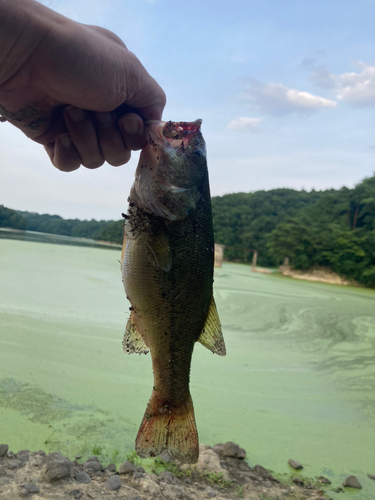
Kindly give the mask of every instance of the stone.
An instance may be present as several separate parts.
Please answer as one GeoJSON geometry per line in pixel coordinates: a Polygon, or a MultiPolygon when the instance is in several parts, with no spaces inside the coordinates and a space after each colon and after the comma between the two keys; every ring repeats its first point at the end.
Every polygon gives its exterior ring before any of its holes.
{"type": "Polygon", "coordinates": [[[325,476],[319,476],[318,478],[318,482],[324,484],[332,484],[330,480],[329,479],[324,477],[325,476]]]}
{"type": "Polygon", "coordinates": [[[205,491],[206,491],[207,496],[212,498],[215,497],[216,497],[216,493],[212,487],[208,486],[205,491]]]}
{"type": "Polygon", "coordinates": [[[289,459],[288,462],[289,465],[296,470],[300,470],[303,469],[303,466],[298,462],[292,459],[289,459]]]}
{"type": "Polygon", "coordinates": [[[212,449],[212,447],[208,445],[204,444],[200,444],[199,447],[200,452],[207,451],[205,450],[212,449]]]}
{"type": "Polygon", "coordinates": [[[133,479],[138,479],[143,477],[144,475],[143,473],[139,471],[135,471],[133,474],[133,479]]]}
{"type": "Polygon", "coordinates": [[[43,460],[42,473],[43,478],[50,482],[66,477],[70,476],[71,472],[73,468],[73,463],[69,459],[58,452],[55,452],[45,456],[43,460]]]}
{"type": "Polygon", "coordinates": [[[105,470],[110,472],[114,472],[115,474],[116,470],[116,465],[114,464],[109,464],[106,468],[105,466],[105,470]]]}
{"type": "Polygon", "coordinates": [[[159,457],[159,459],[166,463],[170,463],[171,462],[171,458],[167,451],[164,451],[159,457]]]}
{"type": "Polygon", "coordinates": [[[16,455],[18,459],[25,463],[28,461],[29,461],[30,455],[30,451],[28,450],[20,450],[16,455]]]}
{"type": "Polygon", "coordinates": [[[75,479],[78,483],[83,484],[87,484],[91,482],[91,479],[89,475],[84,471],[78,471],[74,476],[75,479]]]}
{"type": "Polygon", "coordinates": [[[71,491],[70,490],[69,495],[73,498],[77,500],[78,500],[82,497],[82,493],[79,489],[75,489],[71,491]]]}
{"type": "Polygon", "coordinates": [[[7,453],[9,449],[9,446],[6,444],[0,444],[0,457],[2,457],[6,456],[7,453]]]}
{"type": "Polygon", "coordinates": [[[157,483],[150,478],[151,477],[145,476],[144,478],[140,479],[140,486],[143,491],[143,492],[147,494],[148,498],[157,497],[160,493],[160,488],[157,483]]]}
{"type": "Polygon", "coordinates": [[[15,459],[13,460],[9,460],[7,466],[8,464],[8,468],[12,469],[16,469],[21,468],[24,464],[21,460],[15,459]]]}
{"type": "Polygon", "coordinates": [[[142,467],[140,466],[136,468],[137,472],[141,472],[144,473],[145,471],[146,470],[142,467]]]}
{"type": "Polygon", "coordinates": [[[31,466],[38,467],[42,465],[44,457],[40,455],[36,454],[31,454],[29,461],[29,463],[31,466]]]}
{"type": "Polygon", "coordinates": [[[115,491],[120,489],[122,485],[121,484],[121,480],[119,476],[117,475],[113,475],[104,483],[104,487],[109,490],[111,491],[115,491]]]}
{"type": "Polygon", "coordinates": [[[102,470],[103,467],[99,461],[91,460],[90,461],[86,461],[83,465],[83,469],[88,472],[93,474],[102,470]]]}
{"type": "Polygon", "coordinates": [[[78,460],[82,458],[83,457],[79,454],[75,456],[75,459],[78,460]]]}
{"type": "Polygon", "coordinates": [[[27,490],[23,487],[20,487],[20,488],[18,492],[20,497],[27,497],[29,494],[27,490]]]}
{"type": "Polygon", "coordinates": [[[246,451],[242,448],[239,447],[239,445],[233,442],[226,442],[223,446],[222,455],[227,457],[231,457],[244,459],[246,456],[246,451]]]}
{"type": "Polygon", "coordinates": [[[2,476],[6,476],[7,474],[5,469],[1,467],[0,468],[0,477],[2,476]]]}
{"type": "Polygon", "coordinates": [[[223,449],[224,445],[223,443],[219,443],[215,445],[214,444],[213,451],[218,454],[219,454],[219,455],[223,453],[223,449]]]}
{"type": "Polygon", "coordinates": [[[176,476],[169,471],[163,471],[159,476],[159,478],[163,480],[165,482],[171,484],[179,484],[179,481],[176,476]]]}
{"type": "Polygon", "coordinates": [[[222,467],[219,456],[215,453],[213,449],[207,449],[203,451],[200,446],[199,458],[197,464],[184,464],[180,467],[182,471],[192,470],[192,475],[194,478],[194,472],[204,475],[207,474],[222,474],[223,479],[227,481],[231,479],[230,478],[228,471],[222,467]]]}
{"type": "Polygon", "coordinates": [[[128,461],[127,461],[123,463],[122,463],[119,468],[119,474],[132,474],[137,471],[137,467],[132,463],[128,461]]]}
{"type": "Polygon", "coordinates": [[[39,488],[36,484],[32,483],[27,483],[23,485],[23,486],[27,491],[30,495],[31,494],[39,493],[39,488]]]}
{"type": "Polygon", "coordinates": [[[372,474],[368,474],[368,477],[373,480],[375,480],[375,475],[372,474]]]}
{"type": "Polygon", "coordinates": [[[358,489],[362,489],[362,487],[357,478],[355,477],[357,476],[350,475],[352,476],[348,476],[343,483],[343,486],[346,487],[350,487],[358,489]]]}
{"type": "Polygon", "coordinates": [[[257,465],[254,467],[254,471],[255,471],[257,475],[256,478],[257,479],[259,480],[259,476],[263,479],[278,483],[281,482],[272,476],[272,475],[269,471],[262,466],[261,465],[257,465]]]}
{"type": "Polygon", "coordinates": [[[294,477],[292,480],[292,482],[298,486],[302,487],[304,486],[304,482],[301,478],[297,477],[294,477]]]}

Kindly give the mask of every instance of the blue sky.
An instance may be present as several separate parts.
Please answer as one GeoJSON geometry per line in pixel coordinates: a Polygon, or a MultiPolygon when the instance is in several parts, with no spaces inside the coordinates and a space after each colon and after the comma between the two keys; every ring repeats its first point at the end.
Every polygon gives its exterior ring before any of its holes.
{"type": "MultiPolygon", "coordinates": [[[[375,140],[375,4],[372,0],[342,1],[255,1],[233,0],[229,2],[194,0],[179,3],[163,0],[55,0],[44,4],[79,22],[103,26],[119,35],[166,91],[168,102],[164,115],[165,120],[203,120],[202,130],[207,144],[212,195],[281,187],[320,189],[353,185],[375,171],[375,140]]],[[[116,219],[126,207],[126,200],[132,183],[138,154],[134,154],[130,163],[117,169],[106,165],[93,172],[82,168],[67,175],[52,168],[42,148],[25,138],[8,124],[0,124],[0,202],[12,208],[58,214],[66,217],[116,219]]]]}

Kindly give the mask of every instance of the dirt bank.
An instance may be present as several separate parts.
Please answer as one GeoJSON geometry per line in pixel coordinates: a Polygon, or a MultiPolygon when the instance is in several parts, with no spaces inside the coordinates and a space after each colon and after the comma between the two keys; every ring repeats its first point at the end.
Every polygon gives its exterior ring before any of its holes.
{"type": "Polygon", "coordinates": [[[14,454],[9,452],[6,445],[0,445],[0,500],[8,500],[29,497],[35,500],[103,500],[107,499],[130,500],[160,499],[167,500],[199,500],[214,498],[218,500],[243,498],[249,500],[315,500],[330,498],[329,492],[342,485],[331,485],[326,478],[305,479],[300,471],[291,472],[290,476],[281,480],[259,465],[252,468],[246,462],[246,452],[236,444],[231,442],[210,447],[201,444],[199,462],[194,466],[172,462],[167,454],[155,460],[151,470],[147,471],[135,460],[122,463],[118,468],[113,464],[105,465],[100,463],[96,456],[90,458],[83,463],[79,463],[79,457],[72,461],[57,452],[47,455],[42,451],[30,453],[27,449],[14,454]]]}
{"type": "Polygon", "coordinates": [[[279,271],[284,275],[282,276],[287,276],[298,279],[310,281],[314,281],[333,284],[340,285],[355,285],[356,283],[349,281],[337,274],[327,269],[322,269],[322,268],[305,271],[295,270],[289,266],[283,265],[279,267],[279,271]]]}

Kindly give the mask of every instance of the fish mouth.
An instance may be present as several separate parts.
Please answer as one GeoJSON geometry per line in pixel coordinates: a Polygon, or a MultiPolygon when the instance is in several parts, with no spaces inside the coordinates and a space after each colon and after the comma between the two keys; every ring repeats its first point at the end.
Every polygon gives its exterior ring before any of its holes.
{"type": "Polygon", "coordinates": [[[174,122],[170,121],[166,122],[161,121],[151,120],[145,122],[149,142],[151,146],[162,145],[166,140],[172,148],[184,150],[188,148],[191,139],[200,132],[202,120],[198,119],[193,122],[174,122]]]}

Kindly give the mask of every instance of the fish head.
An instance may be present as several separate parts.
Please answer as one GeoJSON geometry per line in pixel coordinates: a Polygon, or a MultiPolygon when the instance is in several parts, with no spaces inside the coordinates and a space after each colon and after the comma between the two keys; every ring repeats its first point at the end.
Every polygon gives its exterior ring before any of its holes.
{"type": "Polygon", "coordinates": [[[207,174],[206,151],[205,143],[200,130],[201,119],[194,122],[171,122],[151,121],[146,126],[146,134],[148,143],[141,153],[131,194],[131,201],[152,214],[170,220],[180,220],[185,218],[195,209],[201,198],[204,190],[208,190],[207,174]]]}

